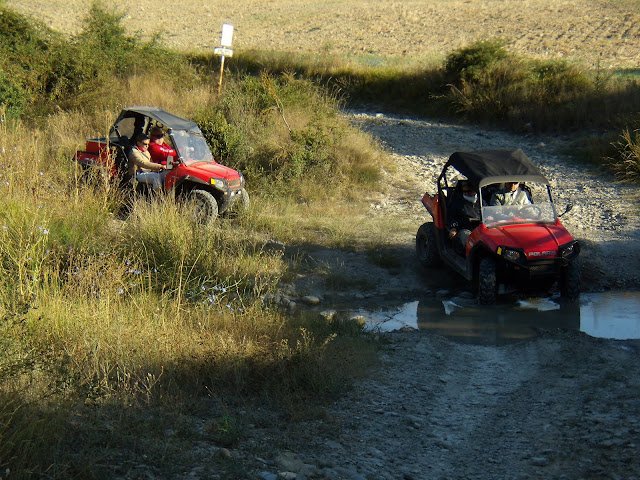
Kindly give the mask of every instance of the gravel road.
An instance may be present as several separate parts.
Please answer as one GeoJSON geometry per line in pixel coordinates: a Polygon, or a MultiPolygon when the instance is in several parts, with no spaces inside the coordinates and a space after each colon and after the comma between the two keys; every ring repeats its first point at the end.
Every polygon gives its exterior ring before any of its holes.
{"type": "Polygon", "coordinates": [[[582,253],[584,289],[590,291],[612,288],[617,289],[640,288],[640,219],[638,215],[640,196],[636,185],[622,184],[601,170],[573,162],[560,152],[566,151],[570,144],[570,137],[525,136],[467,126],[460,126],[428,121],[389,117],[383,115],[355,114],[354,119],[361,127],[380,139],[392,153],[396,170],[391,181],[402,187],[403,195],[398,199],[386,198],[378,210],[383,215],[415,215],[418,226],[429,217],[419,200],[426,190],[435,193],[435,181],[449,155],[455,151],[494,148],[521,148],[550,180],[554,200],[561,211],[571,202],[575,208],[561,219],[569,231],[581,242],[584,249],[582,253]],[[407,202],[412,196],[414,201],[407,202]]]}
{"type": "MultiPolygon", "coordinates": [[[[167,430],[167,444],[181,447],[158,465],[139,448],[140,462],[130,468],[102,461],[103,478],[144,479],[373,480],[640,479],[640,340],[596,339],[578,331],[548,328],[536,337],[501,345],[472,345],[419,330],[380,333],[383,347],[379,363],[332,404],[313,408],[304,419],[293,421],[262,405],[221,406],[213,401],[210,411],[183,415],[179,434],[167,430]],[[225,414],[237,422],[240,440],[229,449],[215,443],[210,428],[225,414]]],[[[400,268],[388,269],[371,263],[365,253],[317,249],[306,253],[306,263],[323,262],[325,272],[337,267],[355,277],[369,278],[366,290],[343,291],[342,302],[405,300],[425,291],[445,288],[457,295],[469,287],[443,268],[425,272],[418,268],[414,250],[415,229],[428,217],[419,200],[425,190],[434,188],[436,176],[452,151],[482,148],[522,148],[549,178],[560,206],[572,201],[576,207],[562,220],[583,244],[584,282],[589,290],[638,288],[639,229],[635,188],[618,184],[608,174],[573,163],[559,153],[567,139],[520,136],[466,126],[372,114],[349,113],[353,122],[377,137],[390,152],[392,163],[384,170],[389,190],[371,201],[371,214],[392,220],[401,215],[407,228],[389,231],[388,246],[399,256],[400,268]]],[[[297,283],[282,286],[290,296],[314,294],[323,301],[319,308],[329,307],[323,279],[302,269],[297,283]]]]}
{"type": "MultiPolygon", "coordinates": [[[[566,205],[573,204],[573,208],[561,221],[581,244],[582,290],[589,292],[640,288],[640,219],[638,215],[639,194],[636,186],[620,183],[610,175],[594,167],[576,163],[560,152],[567,150],[570,139],[561,137],[522,136],[501,131],[429,121],[367,113],[349,113],[353,123],[377,138],[390,153],[390,163],[385,168],[385,183],[389,188],[371,201],[371,214],[391,220],[401,218],[404,228],[390,230],[384,240],[400,265],[393,270],[374,265],[365,253],[337,251],[333,249],[319,249],[308,253],[308,264],[312,267],[321,264],[345,273],[355,280],[360,279],[367,285],[366,290],[340,292],[337,296],[347,300],[351,298],[402,298],[428,288],[435,290],[444,288],[463,291],[469,287],[445,268],[424,274],[417,263],[414,244],[416,230],[431,217],[420,202],[425,190],[435,194],[437,176],[453,151],[493,148],[521,148],[542,171],[551,183],[553,197],[559,211],[563,211],[566,205]]],[[[314,274],[314,269],[310,268],[287,292],[325,296],[323,278],[314,274]]]]}
{"type": "MultiPolygon", "coordinates": [[[[596,339],[580,332],[559,330],[545,333],[536,338],[501,346],[464,344],[420,331],[386,333],[387,344],[379,368],[328,409],[324,418],[290,425],[283,436],[264,429],[249,432],[254,446],[267,439],[273,453],[252,469],[253,478],[429,480],[434,479],[640,479],[640,397],[636,396],[640,381],[639,342],[596,339]]],[[[380,139],[393,156],[394,164],[387,177],[404,193],[382,197],[371,205],[373,215],[405,215],[415,219],[416,228],[428,215],[418,200],[426,189],[434,189],[435,177],[452,151],[482,148],[522,148],[550,179],[556,200],[561,206],[573,201],[575,208],[562,220],[583,244],[583,263],[586,288],[593,291],[610,288],[638,288],[639,234],[636,188],[619,184],[605,173],[576,164],[559,153],[567,139],[526,137],[442,123],[369,114],[352,114],[353,121],[380,139]]],[[[412,232],[395,232],[400,254],[405,256],[405,275],[387,274],[356,253],[320,252],[312,253],[325,262],[332,258],[353,274],[379,278],[378,286],[356,298],[385,298],[409,295],[418,284],[437,288],[438,283],[452,281],[443,270],[434,278],[425,278],[415,263],[412,232]]],[[[297,287],[310,288],[321,285],[308,280],[297,287]]]]}
{"type": "Polygon", "coordinates": [[[374,377],[360,384],[329,410],[328,420],[300,423],[286,443],[289,452],[274,456],[272,467],[264,466],[260,479],[280,472],[281,478],[374,479],[396,480],[465,479],[630,479],[639,477],[640,401],[636,395],[640,377],[637,342],[615,342],[594,339],[581,334],[563,332],[504,347],[476,346],[453,343],[441,337],[406,332],[392,334],[380,368],[374,377]],[[286,470],[297,475],[285,476],[286,470]]]}

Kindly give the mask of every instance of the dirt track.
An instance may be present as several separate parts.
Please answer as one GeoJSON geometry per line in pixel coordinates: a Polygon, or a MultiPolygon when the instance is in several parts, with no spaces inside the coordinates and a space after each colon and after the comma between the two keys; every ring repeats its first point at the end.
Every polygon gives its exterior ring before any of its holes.
{"type": "MultiPolygon", "coordinates": [[[[640,385],[640,342],[599,339],[553,324],[542,328],[543,318],[531,330],[538,336],[506,344],[469,345],[473,335],[452,314],[451,329],[462,328],[456,341],[422,331],[402,331],[384,335],[388,342],[380,366],[316,419],[294,423],[284,432],[277,430],[278,418],[247,416],[247,438],[233,454],[243,458],[248,478],[271,480],[278,478],[348,480],[460,480],[551,479],[576,480],[640,478],[640,398],[634,393],[640,385]]],[[[397,188],[371,205],[373,215],[415,219],[415,228],[429,216],[418,201],[423,191],[434,188],[436,177],[450,152],[461,149],[520,146],[541,166],[553,185],[556,201],[563,205],[572,198],[576,207],[562,220],[583,244],[584,283],[589,290],[607,288],[639,288],[640,232],[634,188],[618,186],[611,176],[579,168],[555,150],[563,141],[558,137],[538,138],[412,119],[360,114],[352,117],[354,122],[380,139],[392,153],[394,168],[386,180],[397,188]]],[[[361,291],[345,291],[343,299],[357,309],[364,302],[384,308],[384,301],[401,302],[440,290],[435,297],[448,298],[442,289],[461,293],[469,286],[442,267],[424,272],[417,264],[413,244],[414,231],[389,231],[389,238],[402,265],[400,272],[371,265],[365,253],[322,250],[308,252],[312,268],[315,261],[355,278],[376,279],[361,291]]],[[[323,278],[313,278],[313,267],[307,278],[301,274],[292,289],[323,296],[323,278]]],[[[491,308],[497,326],[506,306],[491,308]]]]}
{"type": "MultiPolygon", "coordinates": [[[[180,49],[209,50],[218,45],[222,22],[234,24],[234,47],[240,49],[253,48],[322,54],[365,55],[364,61],[371,63],[378,57],[400,56],[421,61],[437,58],[479,39],[502,37],[509,40],[511,48],[533,57],[579,59],[591,66],[613,66],[623,68],[638,68],[640,64],[640,12],[637,6],[623,7],[625,3],[601,0],[425,0],[399,1],[373,0],[223,0],[214,3],[206,0],[142,0],[118,9],[125,13],[123,23],[129,32],[148,37],[159,32],[165,45],[180,49]]],[[[77,32],[92,0],[7,0],[7,5],[35,16],[57,30],[69,33],[77,32]]]]}

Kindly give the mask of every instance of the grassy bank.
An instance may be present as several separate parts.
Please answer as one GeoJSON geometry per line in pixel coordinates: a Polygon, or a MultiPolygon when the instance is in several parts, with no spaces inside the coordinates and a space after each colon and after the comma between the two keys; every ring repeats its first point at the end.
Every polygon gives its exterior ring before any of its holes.
{"type": "MultiPolygon", "coordinates": [[[[294,200],[264,198],[258,202],[265,213],[254,209],[242,218],[223,220],[207,229],[192,223],[173,201],[138,202],[125,223],[115,217],[120,199],[107,182],[89,186],[78,183],[75,167],[64,153],[74,142],[60,133],[85,116],[58,114],[51,117],[38,128],[0,124],[3,169],[0,185],[0,467],[10,467],[13,478],[100,475],[90,466],[102,456],[111,457],[110,449],[125,451],[135,433],[148,439],[159,464],[172,461],[161,457],[166,444],[163,431],[176,428],[185,412],[212,399],[218,410],[242,397],[245,402],[267,402],[292,415],[332,397],[371,359],[375,346],[362,336],[360,327],[311,315],[289,316],[260,300],[295,268],[295,261],[266,246],[271,237],[293,243],[312,238],[317,224],[297,221],[302,211],[285,205],[298,203],[294,200]],[[151,433],[127,429],[127,422],[140,423],[150,411],[158,413],[151,433]],[[61,138],[57,155],[48,141],[57,135],[61,138]],[[104,445],[106,427],[115,428],[104,445]],[[85,446],[78,454],[78,442],[85,446]]],[[[223,446],[239,441],[239,428],[218,430],[218,424],[241,422],[232,409],[210,419],[216,443],[223,446]]],[[[313,210],[319,212],[319,200],[313,210]]]]}
{"type": "MultiPolygon", "coordinates": [[[[272,405],[282,416],[303,417],[343,390],[372,358],[375,347],[356,324],[309,314],[293,316],[262,302],[263,295],[273,291],[281,278],[295,274],[295,260],[267,247],[270,242],[300,243],[319,240],[318,225],[337,201],[374,187],[383,155],[372,140],[351,128],[338,114],[338,101],[306,80],[271,76],[232,78],[225,86],[225,95],[218,99],[210,78],[181,56],[125,36],[116,14],[96,9],[85,31],[70,42],[6,10],[0,15],[2,62],[0,90],[4,118],[0,125],[0,450],[0,477],[10,468],[10,478],[92,478],[126,474],[144,450],[149,463],[169,472],[190,461],[180,443],[203,433],[190,430],[184,418],[194,411],[209,419],[205,429],[207,439],[219,446],[234,446],[242,437],[243,424],[264,419],[238,417],[235,403],[272,405]],[[152,104],[199,121],[219,160],[245,172],[256,207],[240,218],[223,220],[206,229],[196,224],[172,201],[138,202],[125,223],[117,218],[122,200],[108,182],[82,183],[71,156],[90,136],[105,135],[122,105],[152,104]],[[168,429],[181,433],[167,438],[168,429]]],[[[231,459],[213,459],[213,468],[232,478],[242,478],[242,469],[231,459]]]]}

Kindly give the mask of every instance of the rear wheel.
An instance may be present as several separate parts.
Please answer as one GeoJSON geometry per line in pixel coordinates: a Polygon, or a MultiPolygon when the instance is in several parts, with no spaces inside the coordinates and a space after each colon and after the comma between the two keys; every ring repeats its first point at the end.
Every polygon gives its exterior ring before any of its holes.
{"type": "Polygon", "coordinates": [[[560,291],[562,297],[568,300],[575,300],[578,298],[580,289],[580,266],[578,257],[576,257],[565,267],[562,267],[560,279],[560,291]]]}
{"type": "Polygon", "coordinates": [[[205,225],[214,222],[218,215],[218,205],[214,196],[207,191],[199,189],[194,189],[189,194],[189,201],[193,208],[194,219],[199,223],[205,225]]]}
{"type": "Polygon", "coordinates": [[[416,236],[416,252],[420,262],[423,267],[433,267],[438,265],[440,260],[439,253],[437,249],[435,225],[431,222],[427,222],[420,226],[416,236]]]}
{"type": "Polygon", "coordinates": [[[487,257],[480,260],[478,271],[478,297],[480,303],[486,305],[493,304],[496,302],[497,294],[497,286],[496,263],[494,259],[487,257]]]}

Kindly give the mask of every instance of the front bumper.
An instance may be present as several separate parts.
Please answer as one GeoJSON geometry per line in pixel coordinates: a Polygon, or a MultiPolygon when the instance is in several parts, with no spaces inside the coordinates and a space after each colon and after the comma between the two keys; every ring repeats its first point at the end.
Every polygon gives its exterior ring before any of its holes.
{"type": "Polygon", "coordinates": [[[504,282],[516,281],[517,282],[525,282],[533,280],[552,277],[555,278],[559,277],[564,266],[565,267],[579,255],[580,249],[579,243],[575,240],[559,247],[555,255],[546,257],[542,256],[545,252],[542,252],[541,256],[531,256],[527,257],[526,253],[522,250],[505,247],[499,247],[496,253],[498,256],[499,274],[504,282]]]}
{"type": "Polygon", "coordinates": [[[232,189],[227,192],[226,191],[222,197],[221,203],[219,207],[221,213],[231,209],[239,202],[243,202],[243,197],[245,190],[244,188],[240,188],[236,189],[232,189]]]}

